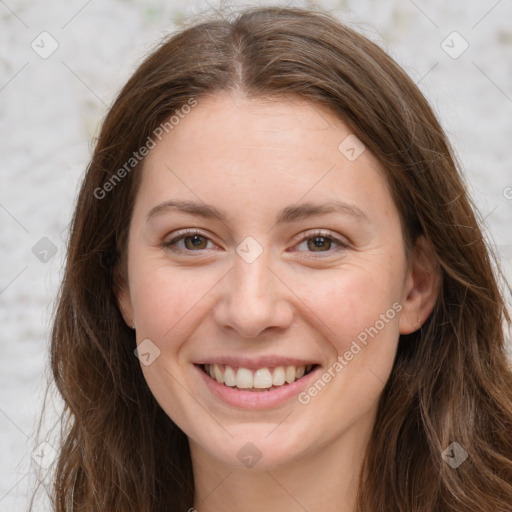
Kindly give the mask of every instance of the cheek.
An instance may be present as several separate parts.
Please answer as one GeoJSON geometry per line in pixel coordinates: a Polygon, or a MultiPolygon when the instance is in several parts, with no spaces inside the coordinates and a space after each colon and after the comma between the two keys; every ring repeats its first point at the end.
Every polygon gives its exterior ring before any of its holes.
{"type": "Polygon", "coordinates": [[[189,432],[194,430],[189,418],[202,413],[199,409],[195,410],[195,402],[190,403],[190,394],[184,390],[190,389],[184,377],[184,371],[189,363],[183,348],[211,306],[211,290],[220,279],[216,273],[194,270],[172,269],[168,264],[147,259],[144,264],[132,269],[133,273],[130,281],[133,305],[137,320],[137,342],[140,347],[148,338],[158,348],[157,355],[150,365],[141,364],[141,368],[146,382],[155,398],[160,405],[179,427],[189,432]]]}
{"type": "Polygon", "coordinates": [[[197,318],[209,305],[209,292],[218,280],[216,273],[202,271],[198,269],[192,270],[174,269],[162,262],[153,264],[149,261],[134,271],[134,275],[131,281],[132,302],[137,318],[138,330],[146,337],[152,338],[168,345],[170,339],[176,339],[190,328],[192,323],[197,325],[197,318]]]}
{"type": "MultiPolygon", "coordinates": [[[[364,411],[371,407],[380,394],[392,369],[399,337],[399,329],[398,320],[402,306],[399,301],[400,297],[399,275],[391,269],[385,272],[367,266],[356,268],[345,268],[317,281],[315,287],[309,286],[304,296],[306,305],[316,314],[315,325],[325,338],[328,347],[329,361],[324,373],[325,382],[330,382],[327,386],[330,390],[319,399],[318,405],[325,402],[327,409],[329,401],[334,400],[342,405],[345,411],[364,411]]],[[[322,389],[321,383],[317,388],[322,389]]],[[[312,390],[313,396],[317,392],[312,390]]]]}
{"type": "MultiPolygon", "coordinates": [[[[346,268],[316,280],[316,286],[304,286],[304,298],[306,303],[325,325],[327,330],[329,339],[333,339],[337,343],[341,343],[341,349],[349,337],[356,337],[360,333],[380,320],[382,315],[391,310],[386,317],[386,325],[397,323],[396,307],[392,308],[393,304],[400,298],[399,288],[391,272],[375,274],[363,269],[356,269],[350,270],[346,268]]],[[[377,326],[382,327],[380,321],[377,326]]]]}
{"type": "Polygon", "coordinates": [[[326,280],[324,285],[309,291],[307,304],[318,316],[315,326],[324,336],[329,347],[329,361],[318,378],[299,398],[300,403],[305,405],[305,411],[314,410],[315,421],[324,422],[329,433],[336,435],[340,428],[346,428],[375,407],[393,367],[399,335],[398,320],[402,306],[396,299],[398,295],[391,286],[389,279],[383,279],[377,283],[371,274],[354,272],[335,279],[326,280]]]}

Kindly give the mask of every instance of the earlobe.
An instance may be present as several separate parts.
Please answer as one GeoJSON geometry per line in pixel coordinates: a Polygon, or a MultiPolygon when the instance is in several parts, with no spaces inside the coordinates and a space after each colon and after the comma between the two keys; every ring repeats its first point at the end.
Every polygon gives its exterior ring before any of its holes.
{"type": "Polygon", "coordinates": [[[409,334],[419,329],[431,313],[435,305],[439,292],[441,281],[440,271],[434,249],[430,242],[424,236],[420,236],[417,241],[412,252],[404,293],[405,297],[399,323],[400,334],[409,334]]]}

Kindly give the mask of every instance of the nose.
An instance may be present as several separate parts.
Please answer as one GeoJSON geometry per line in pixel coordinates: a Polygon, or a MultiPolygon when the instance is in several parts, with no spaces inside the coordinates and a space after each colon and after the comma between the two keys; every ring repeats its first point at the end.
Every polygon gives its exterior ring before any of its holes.
{"type": "Polygon", "coordinates": [[[268,330],[284,329],[290,325],[293,317],[293,309],[289,296],[291,292],[269,266],[268,258],[263,254],[255,261],[248,263],[236,255],[233,268],[223,280],[222,296],[215,309],[214,314],[215,321],[220,328],[235,330],[239,338],[256,338],[268,330]]]}

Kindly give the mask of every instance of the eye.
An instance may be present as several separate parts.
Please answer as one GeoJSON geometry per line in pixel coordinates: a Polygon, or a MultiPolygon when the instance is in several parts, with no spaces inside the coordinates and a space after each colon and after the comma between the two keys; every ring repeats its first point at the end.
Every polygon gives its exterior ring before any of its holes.
{"type": "MultiPolygon", "coordinates": [[[[347,248],[347,244],[335,237],[332,233],[322,230],[318,230],[302,234],[298,238],[302,241],[295,247],[300,251],[315,253],[327,253],[331,254],[347,248]]],[[[177,253],[191,253],[193,252],[200,253],[208,249],[213,249],[215,244],[209,238],[199,231],[191,230],[184,230],[175,233],[171,240],[167,241],[162,244],[163,247],[177,253]]]]}
{"type": "Polygon", "coordinates": [[[347,244],[335,237],[332,233],[321,230],[307,233],[308,236],[301,235],[302,241],[296,247],[300,250],[305,250],[306,252],[329,253],[337,252],[347,247],[347,244]]]}
{"type": "Polygon", "coordinates": [[[175,252],[201,252],[206,249],[212,249],[208,245],[208,243],[214,244],[209,239],[200,232],[196,231],[181,231],[176,233],[172,239],[163,243],[163,247],[167,248],[175,252]]]}

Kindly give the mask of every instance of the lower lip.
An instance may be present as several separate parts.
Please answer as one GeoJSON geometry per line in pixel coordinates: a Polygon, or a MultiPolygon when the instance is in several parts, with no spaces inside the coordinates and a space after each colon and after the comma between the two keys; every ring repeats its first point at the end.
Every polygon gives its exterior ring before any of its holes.
{"type": "Polygon", "coordinates": [[[217,398],[230,405],[235,407],[256,410],[275,408],[298,396],[300,392],[309,387],[311,382],[315,379],[320,367],[316,368],[308,374],[300,379],[294,382],[269,391],[249,391],[241,390],[235,387],[229,387],[219,383],[207,375],[198,365],[194,365],[207,387],[217,398]]]}

